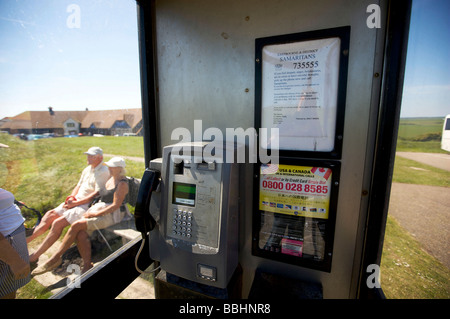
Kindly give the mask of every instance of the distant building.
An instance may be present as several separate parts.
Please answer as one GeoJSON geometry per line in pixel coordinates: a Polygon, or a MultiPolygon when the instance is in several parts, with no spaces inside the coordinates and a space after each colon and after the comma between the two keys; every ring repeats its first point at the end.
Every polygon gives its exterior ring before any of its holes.
{"type": "Polygon", "coordinates": [[[10,117],[0,120],[0,131],[7,131],[11,134],[37,134],[52,133],[58,136],[73,135],[77,135],[80,133],[87,135],[99,134],[106,135],[122,135],[125,133],[135,133],[141,136],[142,124],[142,112],[140,108],[132,109],[128,109],[97,111],[58,111],[54,111],[51,107],[48,111],[27,111],[13,117],[10,117]]]}
{"type": "Polygon", "coordinates": [[[81,133],[89,135],[95,134],[110,135],[122,135],[125,133],[134,133],[142,135],[142,109],[128,109],[126,110],[118,110],[96,111],[88,111],[81,123],[81,133]]]}

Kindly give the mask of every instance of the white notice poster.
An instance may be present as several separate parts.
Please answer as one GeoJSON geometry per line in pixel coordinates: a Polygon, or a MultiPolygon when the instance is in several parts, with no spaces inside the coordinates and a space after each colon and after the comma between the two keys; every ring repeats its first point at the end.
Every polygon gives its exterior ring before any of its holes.
{"type": "Polygon", "coordinates": [[[270,128],[279,128],[279,150],[328,152],[333,150],[335,137],[337,103],[340,47],[340,37],[265,46],[262,53],[262,110],[261,127],[270,128]]]}

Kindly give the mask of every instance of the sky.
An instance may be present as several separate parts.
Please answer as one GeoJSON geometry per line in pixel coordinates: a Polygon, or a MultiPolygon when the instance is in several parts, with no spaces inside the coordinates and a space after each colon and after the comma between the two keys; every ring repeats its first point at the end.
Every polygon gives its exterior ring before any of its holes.
{"type": "Polygon", "coordinates": [[[28,110],[36,110],[47,111],[50,105],[54,110],[97,110],[119,108],[141,108],[136,1],[129,0],[0,0],[0,118],[16,115],[28,110]],[[70,7],[75,3],[79,8],[70,7]]]}
{"type": "MultiPolygon", "coordinates": [[[[47,111],[49,106],[56,110],[94,110],[141,107],[136,2],[132,0],[0,0],[0,118],[17,115],[25,111],[34,110],[47,111]]],[[[413,0],[413,4],[403,96],[401,117],[444,116],[450,112],[450,0],[413,0]]]]}
{"type": "Polygon", "coordinates": [[[450,113],[450,0],[413,0],[405,74],[401,112],[401,117],[413,117],[444,116],[450,113]]]}

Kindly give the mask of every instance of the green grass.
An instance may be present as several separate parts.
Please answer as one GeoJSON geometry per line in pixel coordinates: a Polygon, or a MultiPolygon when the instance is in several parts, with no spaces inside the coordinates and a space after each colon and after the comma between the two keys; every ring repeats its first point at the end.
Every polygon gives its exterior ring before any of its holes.
{"type": "Polygon", "coordinates": [[[435,118],[404,118],[400,119],[398,136],[402,139],[412,139],[431,133],[442,133],[444,118],[437,117],[435,118]]]}
{"type": "Polygon", "coordinates": [[[39,283],[34,279],[30,279],[32,280],[26,285],[26,289],[19,289],[17,292],[16,299],[47,299],[51,297],[52,296],[52,292],[50,291],[45,287],[39,283]]]}
{"type": "Polygon", "coordinates": [[[441,147],[441,142],[431,141],[433,142],[420,142],[404,140],[398,140],[397,143],[397,151],[400,152],[414,152],[431,153],[435,153],[448,154],[448,152],[444,151],[441,147]]]}
{"type": "Polygon", "coordinates": [[[442,153],[449,153],[441,149],[441,143],[442,129],[444,121],[444,118],[403,118],[405,119],[400,119],[397,144],[397,151],[423,152],[442,153]]]}
{"type": "Polygon", "coordinates": [[[417,152],[434,153],[438,153],[449,154],[446,151],[441,149],[441,143],[436,141],[422,142],[418,141],[406,140],[402,140],[398,139],[397,144],[397,151],[410,152],[417,152]]]}
{"type": "Polygon", "coordinates": [[[387,298],[396,299],[446,299],[450,298],[450,270],[444,265],[431,256],[423,250],[420,245],[407,231],[402,228],[394,218],[389,217],[387,221],[386,230],[381,266],[380,280],[381,286],[387,298]]]}
{"type": "Polygon", "coordinates": [[[450,187],[450,172],[445,170],[440,169],[427,165],[411,160],[398,156],[396,156],[395,161],[394,167],[393,182],[426,185],[437,186],[450,187]],[[411,169],[411,167],[422,169],[422,170],[411,169]]]}

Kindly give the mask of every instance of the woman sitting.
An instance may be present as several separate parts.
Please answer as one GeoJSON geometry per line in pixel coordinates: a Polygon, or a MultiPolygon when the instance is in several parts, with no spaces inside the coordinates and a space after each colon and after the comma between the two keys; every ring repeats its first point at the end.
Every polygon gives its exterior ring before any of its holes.
{"type": "Polygon", "coordinates": [[[100,193],[100,201],[89,208],[81,219],[73,223],[66,234],[57,252],[43,265],[33,270],[32,275],[38,275],[52,270],[58,267],[62,262],[62,256],[64,252],[68,250],[73,243],[77,240],[77,246],[83,261],[83,273],[93,266],[91,262],[91,247],[89,238],[89,234],[96,230],[103,229],[120,222],[127,213],[128,215],[125,199],[129,189],[127,180],[125,174],[125,161],[119,157],[115,157],[105,163],[109,170],[111,177],[106,183],[105,190],[100,193]]]}

